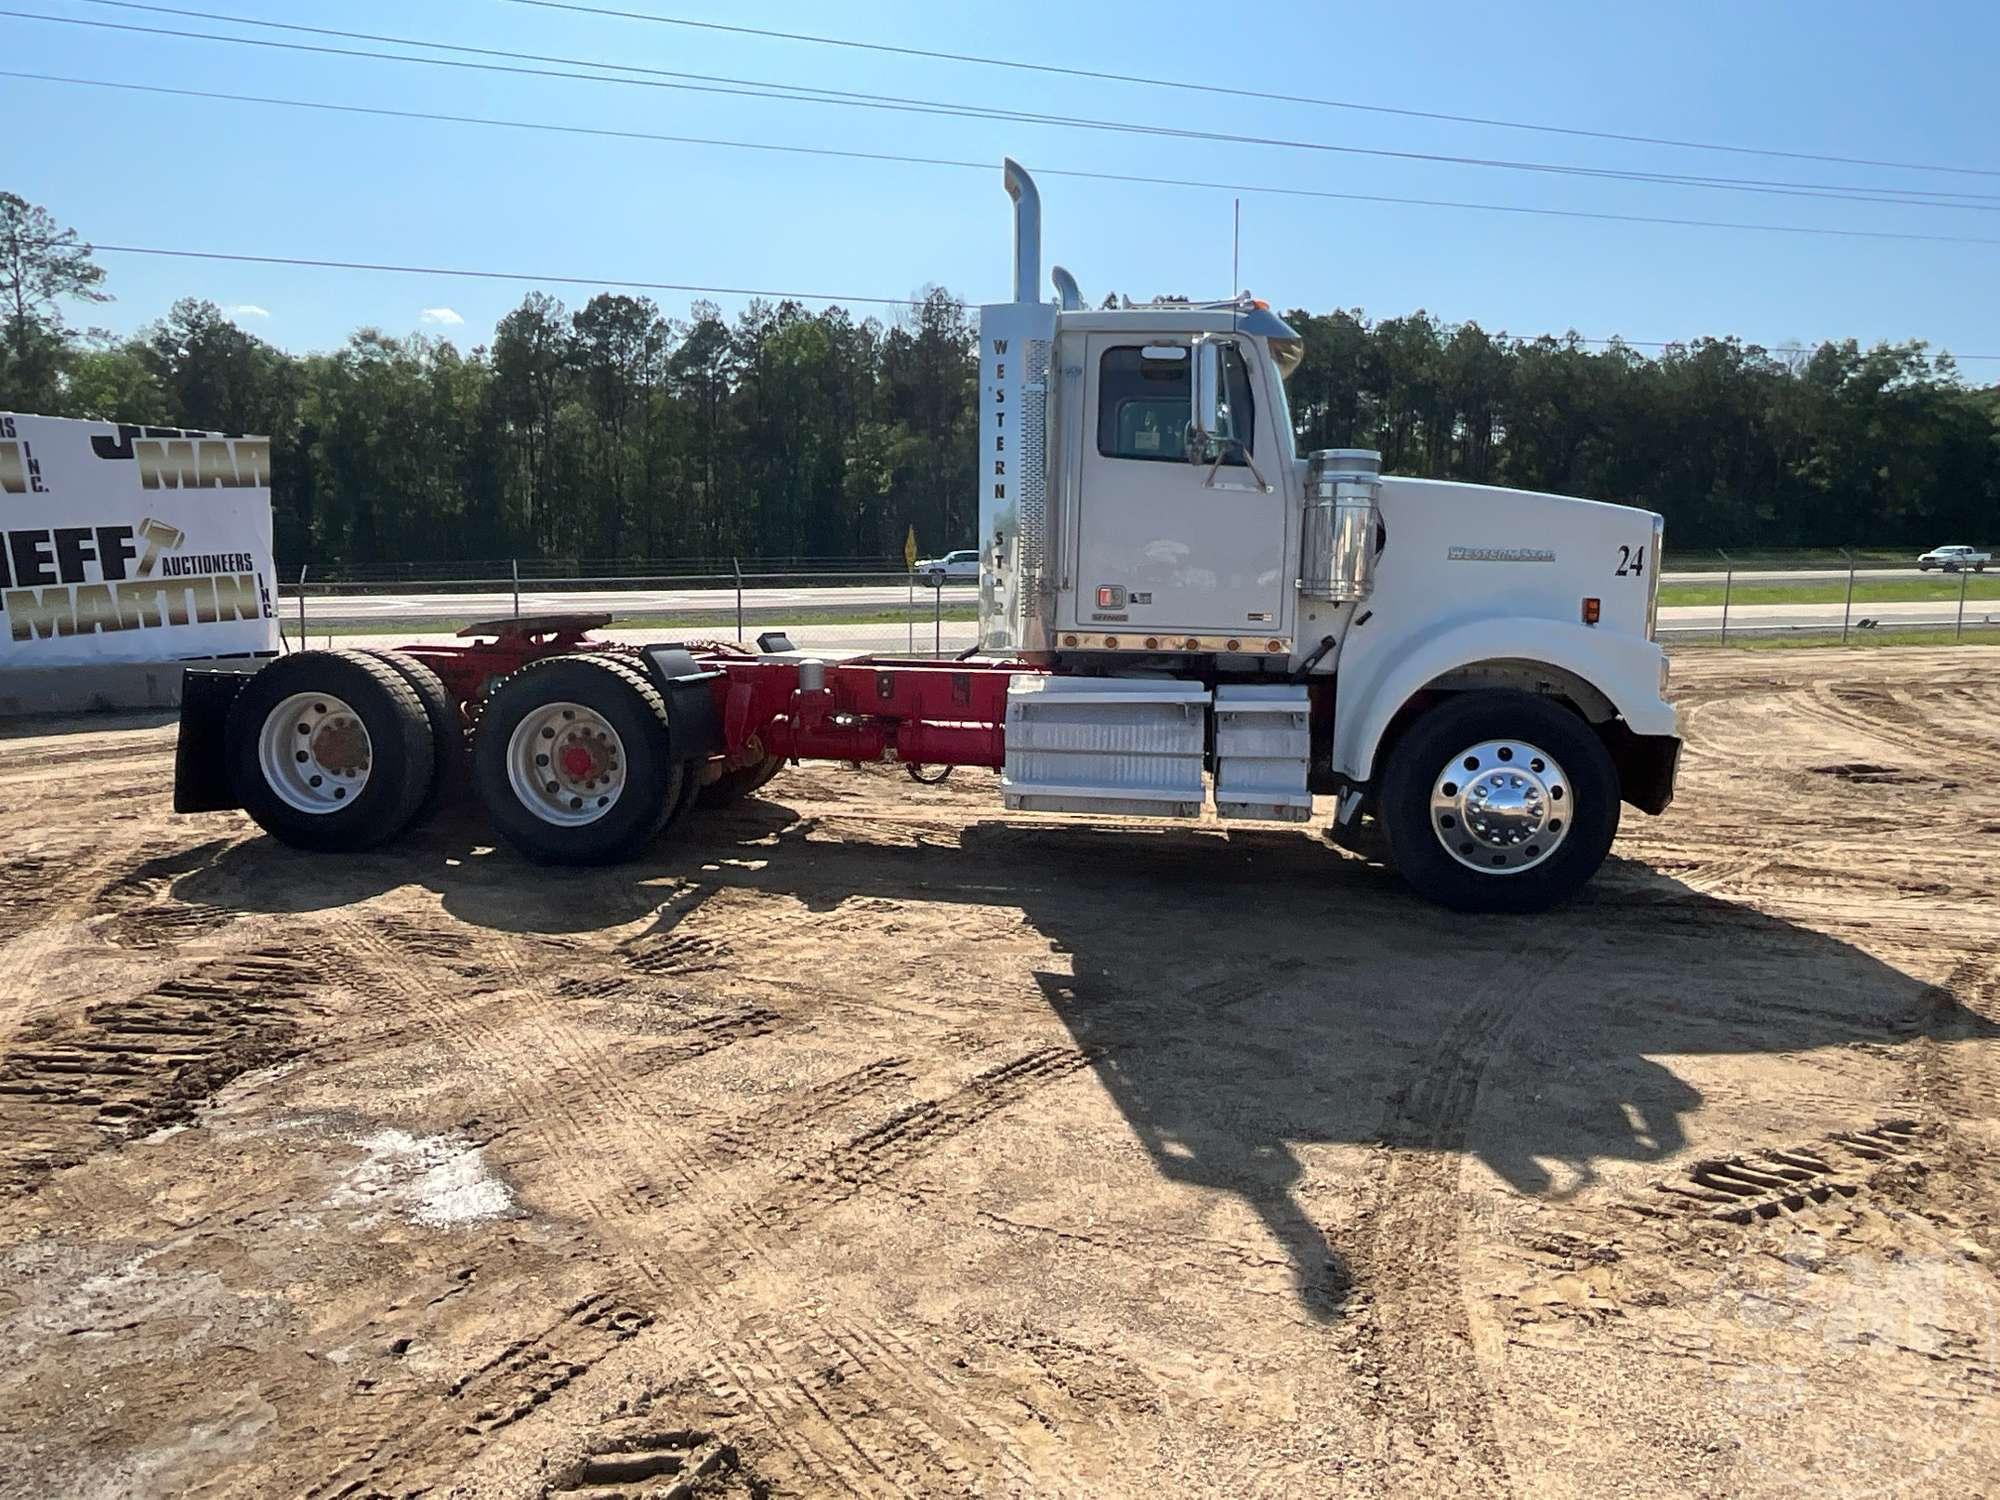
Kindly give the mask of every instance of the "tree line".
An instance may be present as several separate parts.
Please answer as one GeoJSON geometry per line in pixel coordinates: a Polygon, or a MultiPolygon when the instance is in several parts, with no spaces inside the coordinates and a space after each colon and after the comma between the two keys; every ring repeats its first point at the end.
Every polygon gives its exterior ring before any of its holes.
{"type": "MultiPolygon", "coordinates": [[[[890,557],[912,525],[927,552],[974,542],[977,357],[974,315],[944,288],[932,287],[892,319],[757,300],[731,321],[707,301],[671,317],[646,298],[602,293],[575,309],[536,291],[499,322],[491,344],[462,352],[449,339],[359,330],[337,351],[291,355],[242,328],[213,303],[188,298],[132,337],[72,329],[67,307],[105,300],[104,274],[77,236],[22,199],[0,192],[0,409],[269,435],[278,558],[321,568],[494,558],[667,559],[890,557]]],[[[1370,322],[1360,311],[1286,313],[1307,347],[1287,389],[1301,447],[1378,447],[1388,472],[1518,486],[1638,504],[1666,514],[1672,549],[1983,541],[2000,493],[2000,389],[1967,386],[1951,360],[1916,343],[1772,351],[1728,337],[1699,339],[1649,355],[1619,343],[1593,349],[1575,337],[1520,339],[1419,314],[1370,322]]]]}

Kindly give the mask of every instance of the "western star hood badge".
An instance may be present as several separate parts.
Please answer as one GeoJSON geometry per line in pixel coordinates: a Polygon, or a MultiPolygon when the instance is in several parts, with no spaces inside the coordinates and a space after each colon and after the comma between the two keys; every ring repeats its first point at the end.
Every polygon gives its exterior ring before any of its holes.
{"type": "Polygon", "coordinates": [[[1551,549],[1526,547],[1464,546],[1448,546],[1447,561],[1459,562],[1550,563],[1556,562],[1556,553],[1551,549]]]}

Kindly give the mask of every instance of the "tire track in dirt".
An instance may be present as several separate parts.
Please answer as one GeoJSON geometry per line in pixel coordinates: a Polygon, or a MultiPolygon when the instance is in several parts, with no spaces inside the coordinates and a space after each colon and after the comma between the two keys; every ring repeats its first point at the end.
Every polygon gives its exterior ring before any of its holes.
{"type": "Polygon", "coordinates": [[[652,1325],[651,1316],[607,1294],[597,1292],[567,1307],[555,1322],[537,1334],[513,1341],[450,1385],[430,1413],[392,1436],[370,1438],[350,1426],[335,1430],[352,1456],[330,1465],[302,1492],[311,1500],[348,1500],[385,1493],[380,1481],[404,1473],[406,1461],[421,1450],[424,1463],[434,1464],[458,1451],[469,1449],[534,1413],[596,1367],[610,1353],[652,1325]]]}
{"type": "MultiPolygon", "coordinates": [[[[615,1137],[597,1121],[586,1121],[571,1108],[571,1087],[559,1082],[571,1048],[557,1009],[520,1004],[509,983],[520,963],[493,934],[482,934],[478,961],[468,961],[468,945],[403,920],[357,909],[335,913],[326,938],[349,963],[363,991],[371,996],[379,1023],[394,1029],[412,1024],[451,1046],[455,1061],[501,1094],[509,1124],[553,1161],[574,1167],[557,1175],[554,1185],[567,1190],[594,1177],[588,1164],[615,1147],[615,1137]],[[433,965],[410,961],[411,946],[432,948],[433,965]]],[[[562,1206],[572,1217],[601,1218],[605,1205],[571,1192],[562,1206]]]]}
{"type": "Polygon", "coordinates": [[[31,996],[31,986],[55,951],[75,936],[77,928],[96,911],[103,889],[119,887],[135,870],[144,870],[182,847],[175,842],[154,840],[141,844],[135,864],[133,851],[120,845],[117,828],[99,826],[75,848],[55,847],[18,856],[0,869],[0,971],[19,978],[22,996],[31,996]],[[113,871],[122,872],[107,883],[105,877],[113,871]]]}
{"type": "Polygon", "coordinates": [[[1810,1213],[1817,1207],[1856,1199],[1868,1191],[1867,1172],[1885,1162],[1912,1162],[1924,1136],[1915,1121],[1891,1118],[1864,1129],[1837,1132],[1811,1144],[1755,1150],[1726,1158],[1705,1158],[1690,1164],[1680,1176],[1652,1183],[1655,1198],[1620,1202],[1622,1209],[1646,1219],[1673,1219],[1697,1216],[1740,1226],[1810,1213]]]}
{"type": "Polygon", "coordinates": [[[866,1326],[823,1312],[813,1325],[819,1336],[848,1351],[845,1360],[824,1360],[825,1346],[756,1321],[701,1326],[684,1300],[690,1284],[724,1281],[746,1259],[785,1275],[772,1250],[788,1243],[809,1218],[837,1205],[1076,1066],[1033,1054],[984,1074],[942,1098],[914,1105],[786,1179],[772,1196],[750,1202],[707,1191],[720,1167],[744,1152],[750,1129],[794,1128],[906,1077],[906,1059],[879,1059],[798,1098],[778,1102],[731,1131],[713,1135],[698,1155],[679,1149],[655,1127],[648,1100],[633,1099],[627,1118],[658,1148],[651,1161],[670,1170],[669,1189],[645,1181],[638,1193],[650,1206],[673,1207],[696,1221],[670,1261],[659,1259],[659,1232],[650,1221],[614,1228],[616,1254],[664,1294],[684,1296],[663,1318],[663,1338],[712,1351],[706,1370],[711,1393],[729,1401],[789,1450],[814,1481],[858,1493],[920,1494],[966,1465],[956,1454],[984,1452],[1018,1480],[1031,1472],[1003,1428],[978,1416],[952,1381],[887,1328],[866,1326]],[[879,1431],[885,1413],[900,1413],[893,1434],[879,1431]]]}
{"type": "Polygon", "coordinates": [[[1996,1101],[2000,1101],[2000,1060],[1992,1047],[1973,1041],[1976,1031],[2000,1021],[2000,961],[1984,955],[1963,957],[1934,991],[1935,1008],[1916,1043],[1916,1093],[1941,1131],[1938,1167],[1953,1191],[1967,1206],[1967,1234],[1980,1244],[1990,1263],[2000,1263],[2000,1131],[1995,1127],[1996,1101]]]}
{"type": "Polygon", "coordinates": [[[1848,730],[1867,735],[1904,753],[1915,766],[1935,766],[1940,742],[1948,744],[1952,755],[1984,771],[2000,768],[2000,750],[1984,740],[1969,740],[1952,734],[1927,712],[1914,723],[1899,708],[1886,683],[1840,683],[1823,681],[1813,685],[1809,695],[1815,715],[1848,730]]]}
{"type": "Polygon", "coordinates": [[[550,1479],[547,1496],[580,1495],[586,1500],[608,1500],[639,1494],[677,1500],[766,1500],[771,1487],[744,1464],[736,1449],[713,1434],[686,1427],[668,1429],[627,1421],[601,1435],[581,1458],[550,1479]]]}
{"type": "Polygon", "coordinates": [[[964,1133],[1048,1083],[1089,1066],[1093,1055],[1073,1047],[1047,1046],[1025,1053],[980,1074],[946,1096],[914,1104],[839,1147],[793,1177],[755,1210],[762,1221],[788,1228],[859,1195],[906,1168],[945,1140],[964,1133]]]}
{"type": "Polygon", "coordinates": [[[239,913],[209,904],[176,902],[168,894],[174,879],[209,865],[235,841],[224,837],[148,857],[108,882],[97,892],[93,905],[113,915],[97,927],[98,934],[113,946],[134,949],[170,947],[217,932],[237,919],[239,913]]]}
{"type": "Polygon", "coordinates": [[[22,774],[37,774],[58,766],[75,766],[89,762],[158,760],[170,763],[174,754],[174,737],[179,732],[171,725],[142,730],[85,730],[76,736],[76,745],[61,739],[53,743],[61,748],[50,748],[50,737],[39,734],[25,744],[0,739],[0,786],[22,774]]]}
{"type": "Polygon", "coordinates": [[[275,1062],[301,1046],[300,1023],[317,988],[318,968],[287,950],[268,949],[216,961],[129,999],[88,1005],[79,1017],[24,1029],[0,1059],[0,1195],[32,1192],[48,1174],[110,1145],[184,1119],[201,1100],[244,1072],[275,1062]]]}
{"type": "MultiPolygon", "coordinates": [[[[809,1476],[858,1494],[931,1494],[942,1484],[960,1486],[978,1454],[1018,1485],[1032,1486],[1036,1472],[1005,1427],[980,1413],[961,1385],[884,1324],[864,1324],[824,1310],[808,1323],[783,1330],[756,1316],[733,1324],[709,1363],[710,1391],[732,1401],[792,1450],[809,1476]]],[[[946,1094],[911,1105],[791,1173],[763,1198],[708,1214],[709,1238],[666,1267],[653,1262],[643,1244],[627,1251],[649,1280],[671,1272],[705,1279],[726,1276],[730,1261],[748,1258],[786,1274],[772,1247],[791,1244],[813,1219],[902,1173],[936,1148],[1089,1063],[1089,1057],[1073,1048],[1045,1046],[989,1069],[946,1094]]],[[[675,1309],[676,1337],[697,1340],[702,1332],[681,1322],[684,1307],[675,1309]]],[[[893,1070],[875,1064],[863,1070],[871,1091],[893,1070]]],[[[824,1095],[812,1102],[815,1114],[833,1106],[824,1095]]],[[[862,1083],[857,1079],[827,1093],[843,1094],[862,1083]]]]}
{"type": "Polygon", "coordinates": [[[1486,1067],[1531,993],[1565,966],[1569,953],[1515,954],[1445,1028],[1422,1071],[1390,1109],[1380,1132],[1384,1150],[1370,1209],[1354,1250],[1355,1321],[1367,1368],[1380,1373],[1374,1408],[1389,1432],[1414,1430],[1419,1457],[1386,1435],[1377,1448],[1387,1493],[1512,1494],[1512,1484],[1478,1364],[1461,1283],[1457,1191],[1467,1133],[1486,1067]]]}
{"type": "MultiPolygon", "coordinates": [[[[490,962],[468,962],[466,943],[405,918],[351,910],[337,914],[326,934],[390,1033],[413,1026],[450,1046],[456,1062],[498,1093],[510,1137],[552,1166],[564,1213],[587,1224],[611,1214],[637,1215],[645,1205],[621,1185],[632,1176],[607,1117],[586,1115],[573,1107],[574,1044],[557,1008],[528,1005],[509,982],[526,964],[487,933],[478,952],[490,962]],[[410,962],[412,952],[437,963],[410,962]]],[[[386,1476],[406,1488],[426,1474],[446,1475],[478,1453],[492,1435],[551,1401],[588,1373],[612,1350],[654,1323],[654,1314],[627,1301],[615,1278],[569,1309],[539,1336],[515,1343],[454,1384],[446,1399],[454,1402],[472,1393],[493,1416],[468,1418],[456,1404],[436,1421],[398,1406],[341,1432],[342,1450],[328,1457],[324,1500],[375,1492],[386,1476]]],[[[579,1070],[588,1088],[592,1068],[579,1070]]]]}
{"type": "MultiPolygon", "coordinates": [[[[1002,1469],[1024,1475],[1031,1471],[999,1426],[962,1411],[964,1398],[944,1375],[890,1334],[827,1318],[828,1335],[877,1352],[846,1373],[838,1403],[819,1390],[823,1370],[790,1368],[800,1348],[752,1325],[736,1328],[689,1307],[693,1286],[722,1281],[744,1257],[765,1261],[808,1212],[833,1206],[920,1153],[925,1142],[945,1140],[1025,1095],[1040,1083],[1070,1070],[1038,1055],[913,1113],[904,1112],[850,1153],[836,1152],[806,1190],[781,1189],[773,1206],[718,1200],[708,1204],[689,1191],[711,1175],[716,1164],[691,1155],[668,1135],[651,1092],[636,1090],[559,1019],[560,1007],[515,1006],[508,1012],[529,1034],[506,1056],[482,1065],[509,1089],[509,1110],[555,1166],[577,1214],[590,1221],[617,1259],[674,1306],[653,1312],[661,1322],[652,1337],[669,1344],[708,1349],[711,1393],[733,1403],[793,1454],[803,1471],[856,1493],[924,1493],[897,1480],[898,1464],[933,1476],[957,1452],[987,1450],[1002,1469]],[[662,1259],[656,1211],[663,1204],[706,1209],[670,1260],[662,1259]],[[667,1168],[679,1192],[663,1200],[617,1139],[621,1131],[647,1145],[650,1166],[667,1168]],[[880,1434],[855,1428],[860,1418],[888,1411],[905,1411],[898,1440],[884,1446],[880,1434]],[[525,1096],[510,1080],[525,1075],[574,1080],[540,1086],[525,1096]],[[923,1412],[957,1431],[941,1434],[923,1412]],[[841,1181],[843,1166],[857,1183],[841,1181]]],[[[397,961],[395,941],[343,922],[341,940],[365,964],[379,965],[373,983],[399,986],[468,1058],[492,1043],[473,1034],[446,988],[397,961]]],[[[878,1066],[849,1088],[860,1096],[895,1076],[878,1066]]],[[[813,1101],[815,1114],[834,1106],[823,1099],[813,1101]]],[[[390,1446],[415,1458],[410,1442],[390,1446]]]]}
{"type": "MultiPolygon", "coordinates": [[[[1557,1254],[1534,1261],[1546,1270],[1535,1284],[1499,1298],[1510,1306],[1508,1344],[1575,1359],[1585,1348],[1574,1336],[1530,1337],[1531,1326],[1582,1325],[1627,1357],[1684,1359],[1703,1365],[1756,1401],[1760,1389],[1808,1380],[1787,1358],[1769,1364],[1729,1333],[1817,1330],[1810,1343],[1825,1348],[1830,1315],[1839,1343],[1868,1358],[1870,1395],[1974,1408],[2000,1397],[2000,1294],[1966,1243],[1967,1230],[1990,1222],[1977,1205],[1991,1195],[1982,1176],[1952,1171],[1950,1125],[1893,1118],[1832,1131],[1805,1144],[1761,1145],[1721,1158],[1704,1158],[1650,1184],[1650,1196],[1612,1201],[1608,1217],[1637,1226],[1638,1235],[1608,1222],[1595,1235],[1537,1247],[1557,1254]],[[1834,1302],[1816,1309],[1809,1287],[1836,1266],[1834,1302]],[[1690,1319],[1691,1310],[1723,1308],[1718,1327],[1690,1319]]],[[[1821,1489],[1838,1482],[1814,1472],[1821,1489]]]]}

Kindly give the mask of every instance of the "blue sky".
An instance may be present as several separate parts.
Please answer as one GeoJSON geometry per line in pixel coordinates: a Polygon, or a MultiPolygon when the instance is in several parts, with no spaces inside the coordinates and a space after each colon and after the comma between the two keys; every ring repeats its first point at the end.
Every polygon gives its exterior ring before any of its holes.
{"type": "MultiPolygon", "coordinates": [[[[100,79],[608,128],[988,160],[992,171],[870,163],[329,114],[0,79],[1,183],[102,243],[901,297],[935,281],[976,302],[1008,295],[1009,211],[996,164],[1004,153],[1036,166],[1597,211],[2000,238],[2000,214],[1614,182],[1226,143],[1186,141],[304,55],[0,18],[0,67],[100,79]]],[[[621,8],[1371,103],[1657,135],[1980,168],[2000,167],[1992,136],[1992,59],[2000,49],[2000,6],[1944,2],[1885,13],[1878,3],[1368,6],[1015,1],[1011,6],[620,0],[621,8]]],[[[1433,313],[1521,335],[1567,330],[1648,340],[1733,332],[1761,342],[1920,337],[1960,352],[2000,354],[1993,246],[1849,240],[1244,195],[1242,282],[1278,305],[1433,313]]],[[[2000,180],[1593,141],[901,58],[531,8],[501,0],[178,0],[240,16],[860,91],[1356,146],[1631,169],[1997,195],[2000,180]]],[[[78,318],[128,331],[190,293],[238,310],[242,324],[290,350],[333,347],[360,325],[480,343],[527,288],[517,283],[105,256],[117,301],[78,318]]],[[[1229,279],[1231,192],[1043,178],[1045,256],[1074,270],[1087,293],[1222,295],[1229,279]]],[[[92,20],[269,36],[282,34],[62,0],[18,0],[17,8],[92,20]]],[[[2000,380],[2000,360],[1966,365],[1969,379],[2000,380]]],[[[657,293],[668,312],[685,312],[687,296],[657,293]]],[[[592,289],[556,288],[573,307],[592,289]]]]}

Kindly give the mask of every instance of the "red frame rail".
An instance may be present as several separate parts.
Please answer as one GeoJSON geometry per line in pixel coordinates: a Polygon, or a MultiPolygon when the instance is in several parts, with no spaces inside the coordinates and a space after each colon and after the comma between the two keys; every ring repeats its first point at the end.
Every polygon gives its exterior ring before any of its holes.
{"type": "MultiPolygon", "coordinates": [[[[1003,767],[1005,758],[1004,731],[1008,688],[1013,676],[1043,669],[1019,662],[856,658],[813,665],[818,687],[801,687],[806,665],[796,657],[757,657],[734,654],[724,647],[689,647],[700,667],[721,673],[711,683],[728,765],[750,764],[771,756],[798,759],[1003,767]]],[[[634,649],[591,640],[587,632],[601,622],[587,617],[574,620],[520,620],[468,628],[466,634],[493,635],[464,645],[413,645],[399,648],[433,669],[472,722],[480,702],[509,674],[546,657],[594,651],[629,652],[634,649]]]]}

